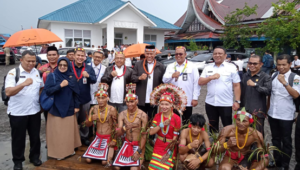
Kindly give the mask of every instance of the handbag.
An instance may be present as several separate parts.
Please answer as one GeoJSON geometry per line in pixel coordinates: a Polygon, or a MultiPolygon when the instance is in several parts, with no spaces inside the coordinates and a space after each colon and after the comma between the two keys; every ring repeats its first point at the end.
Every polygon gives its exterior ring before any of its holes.
{"type": "MultiPolygon", "coordinates": [[[[44,111],[49,111],[53,105],[54,101],[54,94],[50,96],[47,95],[45,90],[43,90],[40,96],[40,104],[44,111]]],[[[54,84],[56,83],[55,79],[55,75],[56,74],[52,73],[54,82],[54,84]]]]}

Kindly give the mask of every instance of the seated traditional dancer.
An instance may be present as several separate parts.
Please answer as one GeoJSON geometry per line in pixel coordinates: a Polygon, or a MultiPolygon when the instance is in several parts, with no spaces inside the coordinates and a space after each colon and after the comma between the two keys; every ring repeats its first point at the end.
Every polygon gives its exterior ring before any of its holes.
{"type": "Polygon", "coordinates": [[[108,86],[106,83],[99,83],[99,90],[94,94],[97,99],[98,105],[93,106],[90,110],[88,119],[85,123],[86,126],[96,125],[97,129],[96,136],[95,138],[86,151],[83,156],[86,160],[87,163],[91,163],[92,159],[102,160],[102,165],[111,166],[114,152],[114,148],[116,145],[116,135],[113,134],[113,130],[117,123],[117,110],[112,106],[108,105],[108,92],[107,94],[108,86]]]}
{"type": "Polygon", "coordinates": [[[159,110],[162,112],[157,113],[154,117],[150,132],[150,136],[151,135],[157,134],[157,138],[155,143],[151,160],[148,168],[151,170],[169,170],[173,169],[175,162],[177,150],[177,146],[176,146],[180,128],[181,126],[181,121],[180,117],[173,112],[173,107],[180,112],[184,109],[187,102],[187,98],[184,91],[178,87],[170,84],[162,84],[155,88],[152,92],[150,98],[150,105],[159,105],[159,110]]]}
{"type": "Polygon", "coordinates": [[[205,161],[208,157],[209,152],[211,144],[209,140],[209,136],[203,127],[205,124],[205,119],[203,115],[197,114],[194,113],[190,118],[190,127],[181,131],[179,147],[179,151],[180,157],[181,162],[185,164],[186,168],[194,170],[199,168],[202,169],[208,168],[213,166],[214,162],[212,158],[209,162],[209,164],[205,161]],[[205,147],[205,148],[200,147],[204,141],[205,147]]]}
{"type": "MultiPolygon", "coordinates": [[[[251,153],[251,148],[255,147],[262,148],[263,142],[263,138],[262,134],[258,131],[250,127],[250,124],[254,122],[251,114],[246,112],[244,107],[242,110],[238,112],[234,117],[236,121],[236,125],[231,125],[224,127],[220,134],[219,139],[220,144],[219,151],[222,152],[226,151],[223,159],[219,167],[220,170],[231,170],[234,166],[239,168],[243,170],[247,168],[251,170],[255,169],[256,170],[264,170],[268,164],[268,155],[259,155],[259,160],[255,160],[247,161],[251,153]],[[226,138],[228,140],[226,143],[226,138]]],[[[254,160],[257,156],[255,153],[254,160]]]]}
{"type": "Polygon", "coordinates": [[[118,170],[122,167],[130,167],[130,170],[139,170],[141,165],[143,164],[144,155],[145,151],[146,137],[146,133],[141,132],[145,132],[148,120],[148,115],[137,107],[138,101],[138,97],[139,96],[135,95],[136,84],[127,84],[126,89],[127,95],[126,93],[125,101],[128,109],[123,111],[119,114],[118,121],[118,128],[116,129],[119,136],[120,136],[126,133],[125,140],[118,154],[117,154],[113,163],[114,169],[118,170]]]}

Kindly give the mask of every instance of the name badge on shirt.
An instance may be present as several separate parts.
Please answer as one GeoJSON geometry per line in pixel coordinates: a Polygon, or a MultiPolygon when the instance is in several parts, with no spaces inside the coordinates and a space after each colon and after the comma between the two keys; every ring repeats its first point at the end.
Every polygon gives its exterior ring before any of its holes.
{"type": "Polygon", "coordinates": [[[87,84],[87,78],[85,76],[83,79],[83,84],[87,84]]]}
{"type": "Polygon", "coordinates": [[[20,78],[26,78],[26,76],[20,76],[20,78]]]}
{"type": "Polygon", "coordinates": [[[188,76],[187,73],[183,73],[183,75],[182,76],[184,77],[182,77],[183,81],[187,81],[188,80],[188,76]]]}

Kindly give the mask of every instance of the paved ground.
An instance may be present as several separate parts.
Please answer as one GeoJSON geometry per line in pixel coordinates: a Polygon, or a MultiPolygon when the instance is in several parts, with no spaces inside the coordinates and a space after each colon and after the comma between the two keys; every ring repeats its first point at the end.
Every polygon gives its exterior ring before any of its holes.
{"type": "MultiPolygon", "coordinates": [[[[0,169],[3,170],[11,170],[13,166],[11,153],[11,149],[10,140],[11,142],[10,129],[9,120],[7,115],[6,112],[7,107],[0,100],[0,118],[1,116],[0,123],[0,146],[1,150],[0,155],[0,169]]],[[[193,113],[200,113],[204,115],[205,115],[206,119],[207,119],[205,111],[204,104],[206,93],[206,86],[204,86],[201,90],[201,94],[199,98],[199,102],[198,106],[194,109],[193,113]]],[[[45,123],[44,118],[42,115],[41,139],[42,143],[41,152],[41,158],[44,163],[47,159],[45,145],[45,123]]],[[[8,66],[0,65],[0,85],[2,86],[3,82],[3,78],[11,68],[17,67],[18,61],[17,64],[8,66]]],[[[25,155],[26,160],[23,164],[25,170],[33,170],[34,168],[29,162],[28,158],[29,152],[29,142],[27,139],[26,144],[26,151],[25,155]]],[[[271,143],[270,129],[269,126],[268,122],[266,120],[265,125],[265,135],[266,133],[265,139],[267,143],[271,143]]],[[[290,165],[290,170],[294,170],[295,162],[295,154],[293,151],[292,159],[290,165]]],[[[90,168],[80,166],[84,169],[88,169],[90,168]]],[[[65,169],[69,169],[71,168],[65,167],[63,168],[65,169]]],[[[293,139],[294,137],[294,130],[293,132],[293,139]]],[[[293,147],[294,145],[294,139],[293,141],[293,147]]],[[[70,158],[72,160],[76,158],[70,158]]],[[[38,169],[42,169],[44,168],[40,168],[38,169]]]]}

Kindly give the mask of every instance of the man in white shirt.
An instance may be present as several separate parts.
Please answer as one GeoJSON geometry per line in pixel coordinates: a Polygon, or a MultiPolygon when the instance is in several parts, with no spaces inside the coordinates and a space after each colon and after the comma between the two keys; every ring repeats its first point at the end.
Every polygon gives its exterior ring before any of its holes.
{"type": "Polygon", "coordinates": [[[126,84],[128,84],[132,82],[132,76],[133,70],[130,68],[125,66],[125,57],[123,53],[121,52],[117,52],[115,56],[115,65],[110,66],[106,69],[104,74],[101,79],[101,83],[106,83],[110,86],[109,89],[110,90],[109,95],[110,96],[109,101],[109,105],[111,105],[115,107],[118,111],[118,113],[119,113],[127,109],[127,107],[124,101],[126,90],[126,84]]]}
{"type": "Polygon", "coordinates": [[[292,70],[292,72],[293,72],[299,75],[300,73],[299,74],[300,68],[300,59],[299,61],[297,54],[296,56],[295,54],[294,59],[291,66],[292,70]]]}
{"type": "Polygon", "coordinates": [[[205,103],[206,113],[208,117],[210,125],[211,123],[210,131],[218,131],[219,127],[219,117],[221,117],[222,123],[224,127],[232,124],[232,108],[235,112],[238,108],[239,109],[241,101],[240,100],[241,93],[240,82],[240,78],[236,66],[231,63],[225,61],[227,55],[226,50],[222,47],[216,47],[213,52],[213,58],[215,62],[210,64],[205,67],[200,77],[199,81],[199,85],[207,85],[207,94],[205,103]],[[234,97],[233,94],[232,87],[234,90],[234,97]],[[235,99],[235,102],[232,100],[235,99]]]}
{"type": "MultiPolygon", "coordinates": [[[[295,106],[293,100],[299,97],[300,87],[299,83],[300,81],[300,77],[294,73],[293,74],[290,70],[292,60],[290,56],[286,54],[284,54],[277,57],[277,68],[278,72],[273,73],[272,78],[272,89],[270,99],[270,105],[268,113],[269,117],[268,118],[272,135],[272,144],[280,150],[286,154],[282,154],[275,151],[274,154],[274,158],[276,162],[276,167],[281,167],[285,170],[289,170],[289,163],[291,158],[292,152],[292,140],[291,136],[292,132],[292,127],[294,122],[295,116],[295,106]]],[[[300,141],[295,141],[299,145],[300,141]]],[[[296,153],[300,151],[296,148],[296,153]]]]}
{"type": "Polygon", "coordinates": [[[99,88],[99,83],[101,83],[101,79],[104,74],[105,70],[106,70],[106,66],[102,65],[101,63],[104,57],[102,52],[96,51],[93,54],[92,58],[92,62],[87,65],[90,65],[94,69],[96,77],[96,80],[97,82],[93,84],[90,84],[90,88],[91,100],[90,102],[91,106],[96,105],[98,104],[97,99],[97,97],[95,97],[95,92],[97,92],[99,88]]]}
{"type": "Polygon", "coordinates": [[[167,68],[163,77],[163,82],[166,83],[170,83],[175,85],[181,88],[185,91],[186,94],[188,99],[186,107],[186,109],[183,113],[183,121],[187,122],[192,114],[192,109],[198,105],[198,98],[200,95],[200,91],[201,87],[198,84],[199,74],[198,70],[194,65],[193,63],[188,61],[186,58],[186,51],[185,47],[181,46],[177,46],[179,47],[176,47],[176,52],[175,56],[176,62],[173,63],[167,66],[167,68]]]}
{"type": "Polygon", "coordinates": [[[10,53],[11,49],[9,47],[5,47],[4,49],[5,57],[6,65],[7,67],[10,63],[10,53]]]}
{"type": "Polygon", "coordinates": [[[14,170],[22,170],[22,163],[25,159],[24,155],[26,139],[26,129],[30,138],[30,156],[29,154],[30,162],[39,167],[42,163],[40,159],[40,146],[41,148],[40,135],[41,119],[39,99],[39,93],[44,86],[44,84],[37,69],[35,69],[36,60],[35,53],[27,50],[22,53],[21,63],[18,68],[10,70],[6,76],[5,85],[5,93],[10,99],[8,103],[7,113],[9,116],[12,135],[12,153],[14,165],[14,170]],[[16,76],[19,76],[18,80],[16,83],[16,76]]]}
{"type": "Polygon", "coordinates": [[[242,56],[241,55],[237,55],[236,60],[237,58],[237,61],[233,61],[238,67],[238,73],[240,77],[241,80],[243,76],[243,69],[244,61],[240,59],[242,59],[242,56]]]}

